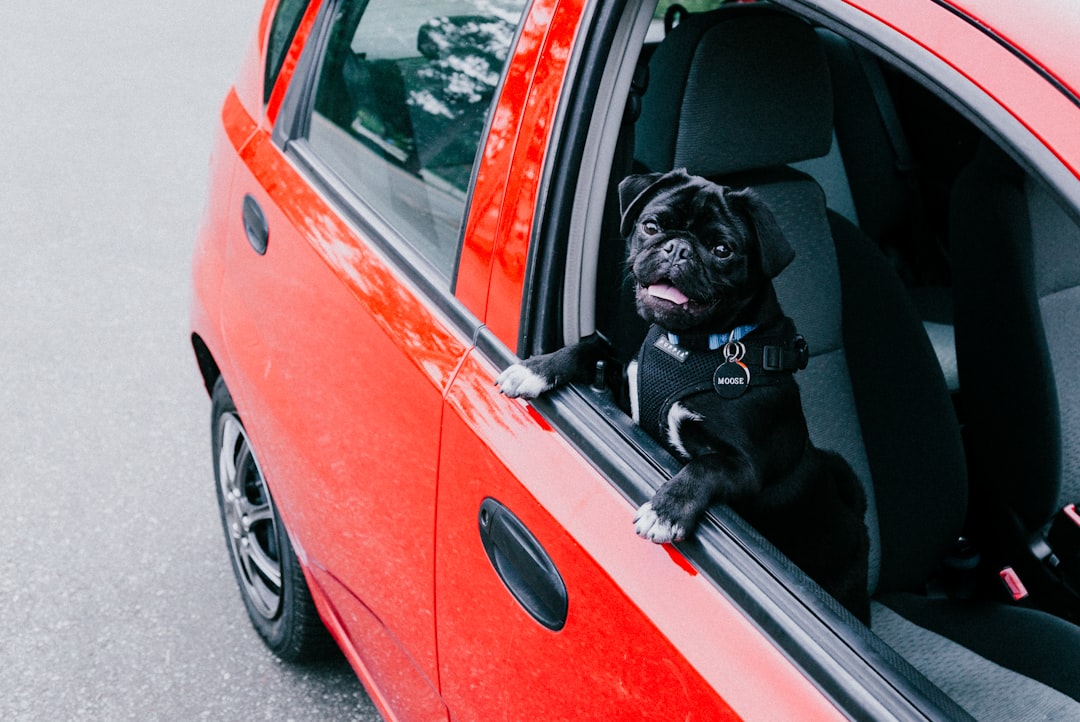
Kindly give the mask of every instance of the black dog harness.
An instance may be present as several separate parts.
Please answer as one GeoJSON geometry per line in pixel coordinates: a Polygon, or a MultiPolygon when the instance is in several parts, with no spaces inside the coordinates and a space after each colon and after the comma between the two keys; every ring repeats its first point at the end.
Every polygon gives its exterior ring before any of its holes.
{"type": "Polygon", "coordinates": [[[661,438],[666,437],[669,411],[673,405],[692,396],[706,393],[733,400],[759,386],[794,383],[793,372],[806,368],[809,357],[808,347],[802,336],[797,334],[793,321],[785,317],[778,321],[761,327],[740,327],[727,334],[673,336],[654,324],[650,329],[639,353],[637,368],[637,417],[641,426],[648,431],[658,428],[661,438]]]}

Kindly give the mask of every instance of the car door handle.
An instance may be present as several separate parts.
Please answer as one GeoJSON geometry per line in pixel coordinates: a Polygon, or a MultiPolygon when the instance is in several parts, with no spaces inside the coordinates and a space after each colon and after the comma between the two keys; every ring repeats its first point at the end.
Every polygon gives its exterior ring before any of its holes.
{"type": "Polygon", "coordinates": [[[260,255],[264,255],[267,249],[269,237],[269,229],[266,217],[259,204],[252,195],[248,194],[243,198],[242,214],[243,224],[246,236],[253,249],[260,255]]]}
{"type": "Polygon", "coordinates": [[[499,577],[515,598],[530,615],[546,628],[557,631],[563,627],[567,618],[568,598],[566,586],[549,556],[532,534],[512,512],[495,499],[486,498],[481,506],[479,516],[480,533],[485,551],[499,577]]]}

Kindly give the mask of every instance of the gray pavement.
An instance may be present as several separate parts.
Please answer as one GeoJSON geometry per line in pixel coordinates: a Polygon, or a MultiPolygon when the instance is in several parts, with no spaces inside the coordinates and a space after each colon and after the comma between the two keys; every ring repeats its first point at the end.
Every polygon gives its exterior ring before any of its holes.
{"type": "Polygon", "coordinates": [[[211,136],[222,100],[256,24],[260,0],[197,0],[181,3],[34,1],[6,10],[0,37],[0,720],[378,720],[362,687],[342,658],[301,669],[278,664],[264,649],[248,624],[228,566],[215,504],[209,458],[208,404],[188,344],[189,258],[202,206],[211,136]]]}

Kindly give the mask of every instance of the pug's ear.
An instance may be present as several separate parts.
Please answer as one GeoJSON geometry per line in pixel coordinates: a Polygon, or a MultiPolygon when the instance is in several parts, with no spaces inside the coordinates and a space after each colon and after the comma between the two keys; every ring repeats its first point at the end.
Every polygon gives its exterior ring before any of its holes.
{"type": "Polygon", "coordinates": [[[664,173],[655,173],[632,175],[625,178],[619,183],[619,196],[621,215],[620,234],[625,237],[629,236],[638,217],[646,204],[661,191],[688,184],[692,179],[684,168],[664,173]]]}
{"type": "Polygon", "coordinates": [[[761,259],[762,271],[769,278],[774,278],[791,263],[795,256],[795,251],[785,237],[773,213],[766,203],[750,188],[728,193],[727,199],[738,212],[740,210],[753,229],[758,241],[761,259]]]}
{"type": "Polygon", "coordinates": [[[623,237],[628,236],[638,215],[652,193],[647,193],[648,189],[663,177],[664,173],[648,173],[628,176],[621,181],[618,186],[621,218],[620,232],[623,237]]]}

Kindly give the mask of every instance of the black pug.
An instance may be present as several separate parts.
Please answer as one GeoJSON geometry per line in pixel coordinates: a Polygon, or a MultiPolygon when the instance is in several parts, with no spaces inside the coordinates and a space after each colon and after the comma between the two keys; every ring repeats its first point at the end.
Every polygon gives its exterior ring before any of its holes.
{"type": "MultiPolygon", "coordinates": [[[[793,260],[794,252],[768,207],[750,190],[736,191],[680,171],[630,176],[619,187],[623,234],[628,238],[628,268],[635,282],[637,312],[652,325],[637,357],[627,368],[631,409],[635,421],[686,464],[636,512],[636,533],[659,544],[679,540],[691,532],[711,502],[728,503],[803,570],[862,620],[870,618],[867,585],[869,541],[864,521],[866,501],[862,486],[847,463],[835,453],[818,449],[810,442],[794,372],[806,366],[809,350],[790,319],[783,315],[771,280],[793,260]]],[[[496,381],[507,396],[532,398],[565,383],[588,381],[596,359],[603,353],[602,342],[594,337],[550,354],[533,357],[504,371],[496,381]]]]}

